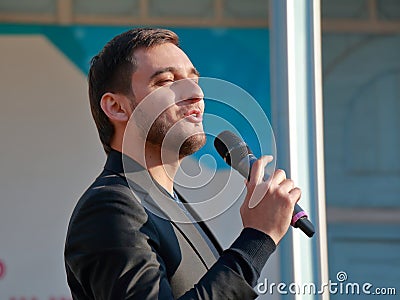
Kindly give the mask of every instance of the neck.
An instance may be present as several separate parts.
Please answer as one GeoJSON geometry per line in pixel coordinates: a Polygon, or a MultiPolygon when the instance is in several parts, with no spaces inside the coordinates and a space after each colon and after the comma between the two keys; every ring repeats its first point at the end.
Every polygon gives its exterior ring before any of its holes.
{"type": "Polygon", "coordinates": [[[172,159],[170,153],[160,153],[159,147],[155,147],[151,145],[146,145],[146,153],[145,157],[146,161],[146,168],[154,179],[168,192],[172,195],[173,194],[174,178],[180,165],[180,159],[172,159]]]}
{"type": "MultiPolygon", "coordinates": [[[[132,158],[146,169],[147,169],[154,180],[163,187],[166,191],[172,195],[173,193],[174,178],[179,167],[181,161],[177,155],[169,153],[166,151],[161,152],[160,146],[155,146],[148,143],[144,146],[142,142],[134,143],[130,143],[127,147],[122,147],[122,143],[113,142],[111,145],[113,149],[120,151],[132,158]]],[[[140,137],[135,137],[138,139],[132,139],[137,141],[140,137]]]]}

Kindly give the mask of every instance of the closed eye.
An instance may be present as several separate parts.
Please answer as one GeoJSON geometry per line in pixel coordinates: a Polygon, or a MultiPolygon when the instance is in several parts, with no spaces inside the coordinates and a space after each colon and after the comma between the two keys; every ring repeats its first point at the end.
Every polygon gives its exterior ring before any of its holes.
{"type": "Polygon", "coordinates": [[[169,84],[171,84],[175,81],[172,79],[163,79],[156,82],[157,87],[158,86],[163,86],[169,84]]]}

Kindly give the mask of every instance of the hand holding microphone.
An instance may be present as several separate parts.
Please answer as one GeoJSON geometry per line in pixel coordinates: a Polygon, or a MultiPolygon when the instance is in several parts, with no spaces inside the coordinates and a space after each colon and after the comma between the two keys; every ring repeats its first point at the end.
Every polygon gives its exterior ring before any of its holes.
{"type": "Polygon", "coordinates": [[[290,224],[295,227],[299,227],[307,236],[312,237],[315,232],[313,225],[307,218],[306,214],[300,206],[296,203],[299,199],[301,195],[301,190],[295,186],[292,180],[286,178],[286,173],[282,170],[277,170],[269,181],[263,180],[265,166],[272,161],[272,156],[264,156],[257,160],[257,159],[243,140],[230,131],[224,131],[217,136],[214,142],[215,148],[225,161],[229,165],[235,169],[248,180],[247,185],[247,194],[244,202],[240,210],[244,227],[251,227],[262,231],[268,234],[277,244],[286,232],[290,224]],[[255,199],[258,204],[251,209],[249,204],[255,199]]]}

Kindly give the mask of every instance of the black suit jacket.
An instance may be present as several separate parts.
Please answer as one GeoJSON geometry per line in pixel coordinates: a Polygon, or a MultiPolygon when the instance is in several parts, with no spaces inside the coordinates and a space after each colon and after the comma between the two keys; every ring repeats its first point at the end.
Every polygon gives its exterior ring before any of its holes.
{"type": "Polygon", "coordinates": [[[211,232],[201,223],[202,228],[189,222],[179,222],[175,220],[190,220],[168,194],[154,182],[149,184],[149,173],[135,162],[124,155],[124,166],[121,153],[113,150],[108,156],[105,169],[79,200],[71,217],[65,244],[65,263],[68,283],[74,299],[254,299],[257,295],[253,289],[262,267],[275,248],[275,243],[266,235],[254,229],[244,229],[238,238],[229,249],[222,252],[211,232]]]}

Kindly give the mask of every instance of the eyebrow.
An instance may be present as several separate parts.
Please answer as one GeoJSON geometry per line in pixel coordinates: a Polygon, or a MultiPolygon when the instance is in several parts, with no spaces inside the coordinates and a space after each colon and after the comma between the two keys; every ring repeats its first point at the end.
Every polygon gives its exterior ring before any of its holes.
{"type": "MultiPolygon", "coordinates": [[[[178,69],[174,67],[167,67],[156,71],[156,72],[151,75],[150,79],[153,79],[159,75],[165,73],[174,73],[178,71],[178,69]]],[[[190,74],[196,75],[196,76],[200,77],[200,74],[198,70],[194,67],[192,67],[190,71],[190,74]]]]}

